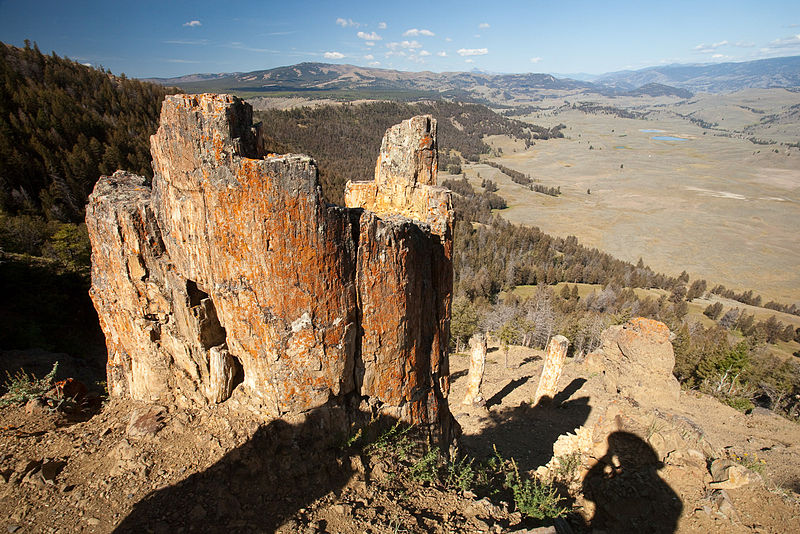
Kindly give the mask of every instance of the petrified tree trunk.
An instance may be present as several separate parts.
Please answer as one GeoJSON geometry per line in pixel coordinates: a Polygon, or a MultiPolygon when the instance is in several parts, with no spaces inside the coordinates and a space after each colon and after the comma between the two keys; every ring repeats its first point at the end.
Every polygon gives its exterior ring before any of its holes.
{"type": "Polygon", "coordinates": [[[483,405],[485,402],[480,390],[484,374],[487,349],[487,343],[485,335],[479,332],[474,335],[470,340],[470,345],[472,349],[471,354],[470,366],[467,381],[467,392],[462,404],[467,405],[483,405]]]}
{"type": "Polygon", "coordinates": [[[558,381],[561,375],[569,344],[568,338],[560,335],[555,335],[550,341],[547,348],[547,355],[538,386],[533,401],[534,405],[538,404],[542,398],[546,397],[553,398],[557,391],[558,381]]]}
{"type": "Polygon", "coordinates": [[[169,95],[163,103],[159,130],[151,138],[154,175],[151,187],[144,178],[120,171],[98,181],[87,206],[87,225],[93,249],[91,294],[108,344],[108,386],[112,395],[179,404],[223,402],[236,390],[243,392],[240,401],[275,417],[308,413],[312,409],[329,409],[353,415],[358,404],[372,416],[385,415],[426,428],[441,444],[448,444],[457,427],[448,409],[449,373],[447,354],[452,287],[452,209],[449,191],[436,185],[436,120],[418,116],[390,129],[383,143],[375,180],[351,187],[361,192],[348,200],[348,208],[327,205],[322,197],[313,160],[307,156],[264,154],[262,135],[252,124],[252,107],[235,97],[208,95],[169,95]]]}

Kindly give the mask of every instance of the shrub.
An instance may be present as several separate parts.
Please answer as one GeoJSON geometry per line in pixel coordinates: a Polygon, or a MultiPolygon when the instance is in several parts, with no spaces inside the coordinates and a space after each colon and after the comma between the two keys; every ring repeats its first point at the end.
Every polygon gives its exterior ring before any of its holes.
{"type": "Polygon", "coordinates": [[[22,369],[16,372],[13,376],[7,372],[7,379],[3,386],[8,391],[0,400],[0,406],[5,406],[13,404],[23,404],[33,399],[43,397],[52,389],[54,380],[59,362],[55,362],[51,371],[44,377],[40,379],[36,378],[33,374],[29,375],[22,369]]]}

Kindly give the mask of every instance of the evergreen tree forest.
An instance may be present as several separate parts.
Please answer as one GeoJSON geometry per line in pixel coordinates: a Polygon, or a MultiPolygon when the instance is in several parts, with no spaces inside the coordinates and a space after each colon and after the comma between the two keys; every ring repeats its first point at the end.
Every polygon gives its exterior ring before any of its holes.
{"type": "Polygon", "coordinates": [[[44,55],[35,44],[19,48],[0,43],[0,285],[3,295],[0,318],[5,326],[0,333],[0,349],[37,347],[49,350],[85,354],[102,352],[103,339],[93,307],[88,297],[90,249],[83,217],[88,196],[100,176],[123,168],[146,176],[152,175],[148,136],[155,133],[162,100],[169,91],[159,86],[113,75],[108,71],[85,66],[54,54],[44,55]]]}
{"type": "Polygon", "coordinates": [[[36,45],[20,49],[2,44],[0,48],[0,207],[6,214],[40,216],[49,221],[78,222],[83,221],[85,201],[99,176],[123,169],[147,176],[151,175],[149,137],[156,129],[161,102],[168,91],[160,86],[128,79],[123,75],[117,77],[101,69],[90,68],[59,56],[42,54],[36,45]]]}

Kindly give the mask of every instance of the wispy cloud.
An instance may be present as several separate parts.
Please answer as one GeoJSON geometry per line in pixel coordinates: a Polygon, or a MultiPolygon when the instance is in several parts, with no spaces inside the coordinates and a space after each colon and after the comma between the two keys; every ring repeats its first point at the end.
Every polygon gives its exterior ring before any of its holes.
{"type": "Polygon", "coordinates": [[[462,48],[457,51],[457,53],[462,56],[473,56],[484,55],[488,54],[488,48],[472,49],[468,49],[462,48]]]}
{"type": "Polygon", "coordinates": [[[199,39],[195,40],[189,39],[184,40],[182,39],[177,39],[173,40],[167,40],[162,42],[166,44],[187,45],[206,45],[209,41],[206,39],[199,39]]]}
{"type": "Polygon", "coordinates": [[[467,59],[466,58],[465,63],[474,63],[474,60],[472,59],[467,59]]]}
{"type": "Polygon", "coordinates": [[[368,54],[363,56],[363,59],[370,60],[374,60],[374,56],[372,54],[368,54]]]}
{"type": "Polygon", "coordinates": [[[341,26],[342,27],[360,27],[361,23],[356,22],[351,19],[346,19],[340,17],[336,19],[336,24],[341,26]]]}
{"type": "Polygon", "coordinates": [[[335,51],[328,51],[323,54],[324,58],[327,59],[341,59],[345,57],[345,55],[339,52],[335,51]]]}
{"type": "Polygon", "coordinates": [[[769,43],[765,48],[773,50],[779,49],[794,48],[800,46],[800,33],[795,35],[781,39],[777,39],[769,43]]]}
{"type": "Polygon", "coordinates": [[[165,61],[169,63],[188,64],[197,64],[202,62],[195,60],[177,59],[175,58],[167,58],[163,61],[165,61]]]}
{"type": "Polygon", "coordinates": [[[530,61],[535,64],[540,62],[544,58],[540,57],[533,57],[529,59],[531,60],[530,61]]]}
{"type": "Polygon", "coordinates": [[[390,42],[385,45],[391,50],[396,50],[400,48],[411,49],[421,48],[423,46],[415,40],[411,41],[405,40],[401,42],[390,42]]]}
{"type": "Polygon", "coordinates": [[[385,22],[379,22],[378,25],[378,29],[386,29],[387,27],[387,23],[385,22]]]}
{"type": "Polygon", "coordinates": [[[192,20],[183,24],[184,27],[198,27],[202,25],[202,23],[198,20],[192,20]]]}
{"type": "Polygon", "coordinates": [[[271,32],[265,34],[268,36],[278,36],[289,35],[297,33],[297,32],[293,30],[294,31],[285,31],[271,32]]]}
{"type": "Polygon", "coordinates": [[[375,45],[375,42],[371,41],[368,41],[364,43],[366,46],[370,46],[371,47],[375,45]]]}
{"type": "Polygon", "coordinates": [[[419,53],[419,56],[423,57],[426,56],[430,56],[431,54],[431,53],[425,50],[421,50],[419,53]]]}
{"type": "Polygon", "coordinates": [[[360,31],[357,33],[357,37],[358,37],[365,40],[372,41],[377,41],[382,40],[382,37],[375,32],[368,33],[362,32],[364,31],[360,31]]]}
{"type": "Polygon", "coordinates": [[[403,33],[403,36],[413,37],[422,36],[426,36],[430,37],[435,36],[435,33],[429,30],[425,29],[418,29],[415,28],[407,30],[403,33]]]}
{"type": "Polygon", "coordinates": [[[447,53],[444,51],[438,51],[436,55],[440,57],[447,57],[447,53]]]}
{"type": "Polygon", "coordinates": [[[477,26],[481,29],[485,29],[490,28],[490,24],[486,22],[482,22],[477,26]]]}
{"type": "Polygon", "coordinates": [[[382,64],[378,61],[373,61],[367,64],[370,66],[376,67],[381,65],[382,64]]]}
{"type": "Polygon", "coordinates": [[[278,51],[273,49],[269,49],[254,47],[249,46],[241,42],[231,42],[228,47],[240,50],[259,53],[281,53],[278,51]]]}
{"type": "Polygon", "coordinates": [[[720,53],[718,53],[711,55],[712,59],[722,59],[730,57],[720,53]]]}
{"type": "Polygon", "coordinates": [[[694,47],[694,52],[705,53],[710,53],[721,47],[729,44],[727,40],[724,40],[716,43],[708,44],[702,43],[694,47]]]}
{"type": "Polygon", "coordinates": [[[739,41],[732,45],[741,48],[751,48],[756,46],[755,43],[747,41],[739,41]]]}

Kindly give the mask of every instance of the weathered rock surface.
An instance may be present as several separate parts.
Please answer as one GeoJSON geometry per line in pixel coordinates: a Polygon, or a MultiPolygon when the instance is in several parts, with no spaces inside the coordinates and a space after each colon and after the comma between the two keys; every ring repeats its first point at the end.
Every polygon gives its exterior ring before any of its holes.
{"type": "Polygon", "coordinates": [[[91,293],[108,343],[108,390],[115,396],[177,404],[221,402],[240,391],[246,403],[275,417],[359,402],[373,414],[389,415],[413,424],[426,425],[448,442],[453,430],[446,398],[449,390],[447,351],[452,283],[452,216],[449,193],[436,185],[435,120],[420,116],[390,129],[383,145],[375,184],[376,198],[392,197],[401,181],[411,184],[407,194],[373,214],[371,202],[354,209],[326,205],[322,198],[314,162],[306,156],[265,154],[258,129],[252,127],[252,108],[237,98],[223,95],[176,95],[165,98],[159,130],[151,139],[154,175],[151,188],[142,177],[122,172],[99,179],[87,208],[87,223],[93,248],[91,293]],[[422,196],[433,209],[423,213],[418,206],[422,196]]]}
{"type": "Polygon", "coordinates": [[[638,317],[630,320],[624,325],[611,326],[601,334],[602,345],[599,350],[586,356],[586,364],[589,371],[601,373],[607,391],[632,399],[643,406],[655,407],[676,402],[680,393],[680,385],[672,373],[675,362],[674,352],[670,339],[670,332],[667,326],[658,321],[638,317]]]}
{"type": "Polygon", "coordinates": [[[380,154],[377,161],[374,181],[362,182],[348,182],[345,191],[345,204],[349,207],[362,207],[381,215],[399,214],[411,219],[429,224],[433,232],[446,237],[446,242],[451,242],[449,236],[452,231],[452,209],[449,191],[437,185],[438,159],[436,131],[437,127],[436,120],[429,116],[418,116],[390,128],[383,139],[380,154]]]}

